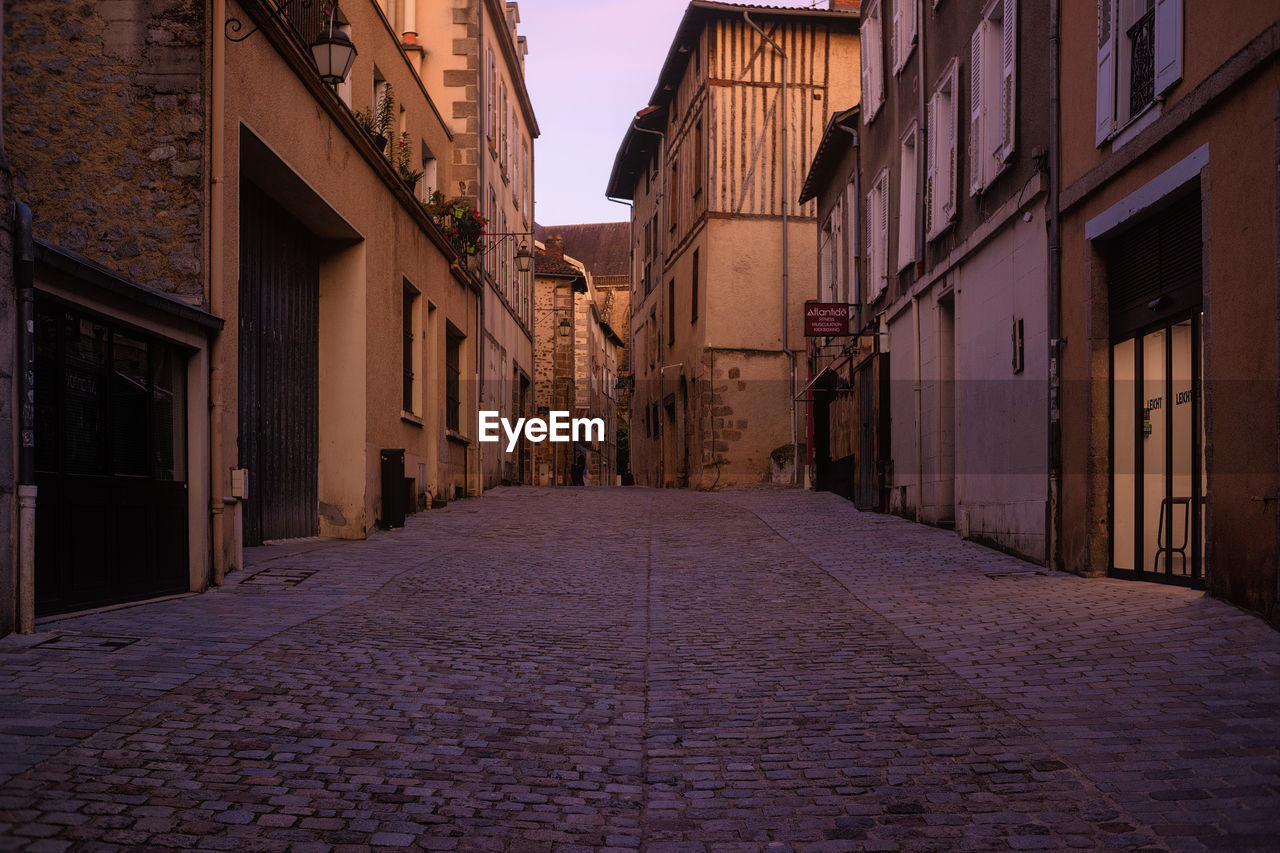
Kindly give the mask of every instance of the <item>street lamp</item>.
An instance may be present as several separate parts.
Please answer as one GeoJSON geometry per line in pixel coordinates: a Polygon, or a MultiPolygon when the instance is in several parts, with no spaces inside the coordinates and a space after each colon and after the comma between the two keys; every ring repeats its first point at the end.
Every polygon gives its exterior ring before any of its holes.
{"type": "Polygon", "coordinates": [[[335,27],[335,20],[339,13],[335,3],[328,14],[329,24],[327,33],[324,29],[310,46],[311,53],[322,81],[328,85],[336,87],[345,81],[353,65],[357,52],[355,47],[347,33],[335,27]]]}
{"type": "Polygon", "coordinates": [[[519,272],[524,273],[530,272],[533,266],[534,256],[526,243],[523,239],[515,255],[515,260],[516,266],[519,272]]]}
{"type": "Polygon", "coordinates": [[[509,240],[513,242],[518,238],[520,239],[519,245],[514,255],[517,272],[528,273],[533,269],[534,255],[530,249],[526,238],[531,236],[533,232],[496,232],[483,235],[482,244],[478,254],[483,255],[493,251],[504,245],[509,240]]]}

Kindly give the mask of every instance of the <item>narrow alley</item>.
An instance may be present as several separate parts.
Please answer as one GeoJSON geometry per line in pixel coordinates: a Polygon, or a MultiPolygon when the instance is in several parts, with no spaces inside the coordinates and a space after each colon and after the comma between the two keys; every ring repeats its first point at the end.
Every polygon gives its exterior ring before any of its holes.
{"type": "Polygon", "coordinates": [[[179,848],[299,851],[407,847],[441,850],[847,851],[862,850],[1276,850],[1280,840],[1280,635],[1254,616],[1184,588],[1054,574],[931,528],[857,510],[832,494],[761,488],[702,493],[629,489],[525,489],[499,489],[410,519],[407,528],[351,544],[315,541],[260,551],[222,590],[43,623],[37,633],[0,642],[0,850],[179,848]]]}

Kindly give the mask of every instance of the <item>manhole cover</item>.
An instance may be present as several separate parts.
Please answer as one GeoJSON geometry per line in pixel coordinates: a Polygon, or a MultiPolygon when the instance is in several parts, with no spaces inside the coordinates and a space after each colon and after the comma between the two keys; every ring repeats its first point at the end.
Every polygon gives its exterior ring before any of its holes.
{"type": "Polygon", "coordinates": [[[35,648],[42,648],[72,651],[111,652],[128,646],[139,641],[140,638],[129,637],[62,634],[36,644],[35,648]]]}
{"type": "Polygon", "coordinates": [[[316,570],[309,570],[286,568],[268,568],[260,571],[244,579],[241,583],[242,585],[265,586],[297,586],[316,573],[316,570]]]}
{"type": "Polygon", "coordinates": [[[1046,573],[1038,571],[1010,571],[1008,572],[1003,572],[983,573],[989,578],[995,580],[1001,580],[1008,579],[1012,580],[1046,576],[1046,573]]]}

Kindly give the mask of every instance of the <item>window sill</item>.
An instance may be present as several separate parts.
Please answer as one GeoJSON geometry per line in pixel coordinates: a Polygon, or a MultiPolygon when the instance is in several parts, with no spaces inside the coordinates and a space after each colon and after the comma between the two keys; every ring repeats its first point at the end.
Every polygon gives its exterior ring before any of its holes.
{"type": "Polygon", "coordinates": [[[468,446],[472,444],[472,440],[452,429],[446,429],[445,437],[449,441],[463,445],[468,446]]]}
{"type": "Polygon", "coordinates": [[[403,422],[411,424],[420,428],[424,427],[425,424],[422,418],[408,411],[402,410],[400,414],[400,418],[403,422]]]}
{"type": "Polygon", "coordinates": [[[926,235],[926,242],[932,242],[943,236],[946,232],[950,230],[954,224],[955,220],[954,213],[941,227],[931,231],[926,235]]]}
{"type": "Polygon", "coordinates": [[[1160,117],[1161,111],[1158,107],[1160,100],[1155,98],[1135,116],[1131,118],[1114,133],[1111,138],[1111,152],[1116,153],[1160,117]]]}

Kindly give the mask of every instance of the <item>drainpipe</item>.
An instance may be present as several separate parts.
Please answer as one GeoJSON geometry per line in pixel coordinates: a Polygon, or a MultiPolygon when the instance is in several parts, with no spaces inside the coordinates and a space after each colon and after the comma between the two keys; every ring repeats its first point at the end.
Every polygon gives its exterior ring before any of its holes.
{"type": "MultiPolygon", "coordinates": [[[[210,105],[211,121],[210,172],[209,306],[213,316],[223,317],[224,312],[223,288],[225,283],[223,256],[225,244],[225,92],[226,42],[217,28],[226,18],[226,0],[213,0],[214,36],[211,47],[212,56],[210,105]]],[[[225,408],[224,395],[224,362],[227,350],[220,334],[210,339],[208,451],[209,461],[209,508],[212,566],[212,586],[223,586],[228,566],[225,508],[230,505],[237,520],[240,512],[239,502],[224,497],[224,460],[223,447],[225,408]]],[[[235,566],[240,566],[242,542],[238,537],[231,545],[236,554],[235,566]]]]}
{"type": "MultiPolygon", "coordinates": [[[[487,79],[486,72],[484,32],[484,0],[477,1],[478,62],[478,109],[485,111],[479,117],[477,140],[477,192],[475,209],[482,210],[485,197],[485,164],[487,155],[484,125],[490,112],[489,100],[493,95],[485,88],[487,79]]],[[[484,377],[483,369],[486,331],[485,304],[488,293],[488,284],[484,270],[483,252],[477,259],[480,290],[478,297],[476,356],[475,411],[479,412],[483,405],[483,393],[484,377]]],[[[484,454],[477,443],[475,455],[478,472],[478,492],[484,494],[484,454]]],[[[496,133],[496,127],[490,127],[490,132],[496,133]]],[[[491,218],[497,211],[488,211],[491,218]]],[[[469,485],[464,483],[464,495],[469,485]]],[[[460,418],[459,427],[463,426],[460,418]]]]}
{"type": "Polygon", "coordinates": [[[788,56],[778,43],[750,18],[748,11],[743,9],[743,20],[771,45],[783,60],[780,103],[781,142],[782,156],[781,194],[782,200],[781,222],[782,228],[782,345],[788,359],[790,412],[791,416],[791,435],[793,450],[793,484],[798,481],[799,472],[798,435],[796,392],[796,363],[795,354],[789,346],[789,254],[788,250],[790,197],[789,186],[790,152],[788,146],[788,56]]]}
{"type": "Polygon", "coordinates": [[[19,405],[18,510],[19,530],[18,633],[31,634],[35,629],[35,521],[37,490],[35,483],[34,426],[34,253],[31,209],[19,200],[15,205],[16,222],[15,245],[16,252],[15,281],[18,298],[18,339],[19,405]]]}
{"type": "Polygon", "coordinates": [[[924,200],[927,177],[927,148],[932,142],[927,136],[926,103],[925,87],[926,79],[926,59],[925,55],[927,40],[925,34],[926,21],[924,0],[917,0],[917,70],[918,114],[920,121],[917,131],[917,187],[922,190],[916,196],[921,200],[916,211],[917,229],[915,250],[921,275],[924,269],[927,226],[927,206],[924,200]],[[919,145],[920,139],[924,139],[924,145],[919,145]]]}
{"type": "Polygon", "coordinates": [[[923,447],[922,428],[922,383],[919,296],[912,297],[912,314],[914,333],[914,397],[915,419],[915,447],[917,482],[917,497],[915,513],[915,521],[920,522],[923,516],[923,468],[922,451],[923,447]]]}
{"type": "Polygon", "coordinates": [[[1051,570],[1062,569],[1061,550],[1062,429],[1060,414],[1061,353],[1064,342],[1061,337],[1061,228],[1059,212],[1060,148],[1059,140],[1060,124],[1060,51],[1059,0],[1050,0],[1049,13],[1049,146],[1048,239],[1048,286],[1049,383],[1048,394],[1049,441],[1049,473],[1046,530],[1047,535],[1046,564],[1051,570]]]}

